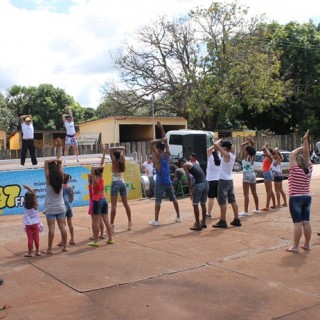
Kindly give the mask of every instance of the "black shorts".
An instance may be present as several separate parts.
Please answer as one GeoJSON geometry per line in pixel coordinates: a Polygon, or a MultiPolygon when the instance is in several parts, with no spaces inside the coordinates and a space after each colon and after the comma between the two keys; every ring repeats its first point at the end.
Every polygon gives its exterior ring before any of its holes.
{"type": "Polygon", "coordinates": [[[208,198],[217,198],[218,196],[218,191],[219,181],[217,180],[213,180],[215,181],[208,181],[209,185],[208,198]]]}

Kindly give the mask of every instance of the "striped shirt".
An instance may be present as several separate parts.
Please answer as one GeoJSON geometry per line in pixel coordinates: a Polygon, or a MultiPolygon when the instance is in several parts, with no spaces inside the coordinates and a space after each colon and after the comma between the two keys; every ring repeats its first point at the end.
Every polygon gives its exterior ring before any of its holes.
{"type": "Polygon", "coordinates": [[[307,174],[298,166],[294,166],[289,169],[289,180],[288,178],[289,186],[289,197],[294,196],[305,195],[309,195],[310,193],[310,185],[313,168],[312,164],[308,165],[309,173],[307,174]]]}

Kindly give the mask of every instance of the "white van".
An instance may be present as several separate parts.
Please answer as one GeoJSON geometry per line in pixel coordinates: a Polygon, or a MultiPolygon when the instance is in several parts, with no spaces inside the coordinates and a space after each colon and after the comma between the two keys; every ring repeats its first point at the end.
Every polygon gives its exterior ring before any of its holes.
{"type": "Polygon", "coordinates": [[[171,155],[171,162],[177,161],[178,158],[185,157],[188,161],[191,153],[195,153],[199,162],[199,163],[204,170],[206,169],[207,161],[207,148],[213,145],[214,133],[209,131],[194,130],[184,129],[179,130],[172,130],[167,132],[166,134],[168,141],[169,148],[171,155]]]}

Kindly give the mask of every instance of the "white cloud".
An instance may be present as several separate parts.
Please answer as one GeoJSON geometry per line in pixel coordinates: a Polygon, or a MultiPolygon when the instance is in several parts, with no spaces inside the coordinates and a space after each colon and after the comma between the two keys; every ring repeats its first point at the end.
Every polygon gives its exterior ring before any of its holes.
{"type": "MultiPolygon", "coordinates": [[[[101,100],[101,87],[106,80],[115,77],[110,52],[114,52],[121,47],[124,39],[138,27],[149,23],[165,13],[169,17],[183,15],[196,6],[208,7],[212,1],[204,0],[119,0],[115,1],[97,0],[32,1],[12,0],[17,6],[13,6],[10,0],[0,0],[0,37],[1,41],[0,60],[0,91],[4,92],[13,85],[36,86],[42,83],[50,83],[57,87],[62,88],[83,106],[96,108],[101,100]],[[50,5],[38,10],[34,10],[34,4],[50,5]],[[63,8],[54,7],[57,3],[64,4],[63,8]],[[66,7],[73,2],[74,6],[66,7]]],[[[268,17],[283,23],[293,20],[300,22],[306,22],[316,14],[320,12],[320,1],[307,0],[296,2],[289,0],[275,1],[239,0],[239,3],[249,5],[251,13],[266,13],[268,17]]]]}

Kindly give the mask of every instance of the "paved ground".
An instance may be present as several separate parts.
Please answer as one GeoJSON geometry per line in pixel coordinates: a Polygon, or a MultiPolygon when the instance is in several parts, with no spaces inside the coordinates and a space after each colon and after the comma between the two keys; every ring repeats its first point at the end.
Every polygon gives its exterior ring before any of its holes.
{"type": "MultiPolygon", "coordinates": [[[[0,318],[11,319],[173,319],[280,319],[287,320],[302,319],[320,319],[320,279],[319,275],[320,255],[320,237],[315,233],[320,230],[319,206],[320,166],[316,166],[312,182],[313,207],[312,214],[312,251],[298,254],[284,252],[285,248],[292,243],[292,224],[287,207],[241,219],[243,227],[218,230],[210,227],[218,218],[218,208],[215,207],[214,219],[208,221],[208,228],[201,232],[193,232],[188,229],[193,224],[193,214],[190,199],[179,199],[182,221],[179,225],[174,223],[175,215],[171,203],[164,201],[160,215],[161,227],[150,227],[147,222],[153,218],[153,200],[144,199],[131,201],[134,227],[132,231],[126,231],[127,224],[123,206],[119,205],[116,220],[117,231],[114,245],[102,245],[98,248],[88,247],[87,242],[90,235],[90,221],[86,207],[75,208],[74,224],[77,244],[69,248],[69,252],[62,254],[57,246],[52,256],[23,258],[27,245],[26,236],[22,230],[21,215],[0,217],[0,274],[6,281],[0,288],[0,305],[8,305],[9,309],[0,311],[0,318]]],[[[241,173],[235,174],[236,190],[240,212],[244,208],[241,187],[241,173]]],[[[262,208],[265,203],[264,184],[257,184],[262,208]]],[[[41,248],[46,248],[47,232],[41,234],[41,248]]],[[[228,222],[232,220],[231,208],[228,209],[228,222]]],[[[57,229],[54,243],[60,240],[57,229]]],[[[287,180],[283,184],[287,191],[287,180]]]]}

